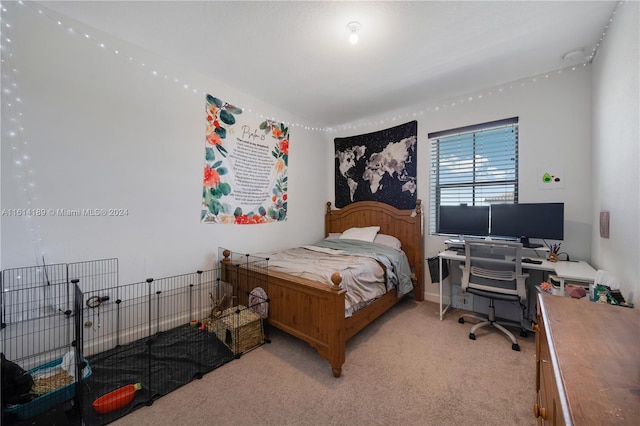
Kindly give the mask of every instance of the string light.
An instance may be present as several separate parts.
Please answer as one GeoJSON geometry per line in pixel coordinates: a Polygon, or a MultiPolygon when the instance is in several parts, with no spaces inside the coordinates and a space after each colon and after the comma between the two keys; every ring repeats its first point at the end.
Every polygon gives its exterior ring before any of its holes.
{"type": "MultiPolygon", "coordinates": [[[[437,102],[440,105],[430,106],[425,105],[426,111],[431,113],[444,111],[465,103],[485,99],[493,95],[495,89],[499,93],[504,93],[505,87],[510,90],[514,88],[514,83],[524,87],[528,82],[535,83],[541,78],[548,79],[553,74],[548,72],[511,83],[507,86],[488,89],[488,91],[465,96],[466,99],[447,99],[437,102]]],[[[353,123],[331,127],[317,127],[295,122],[292,123],[278,118],[271,118],[275,121],[286,123],[290,126],[302,128],[310,131],[333,132],[366,126],[377,126],[398,121],[402,116],[393,116],[389,118],[377,121],[357,121],[353,123]]],[[[69,35],[78,33],[70,26],[65,24],[61,19],[53,17],[29,3],[19,1],[18,4],[25,6],[42,16],[54,22],[60,27],[67,29],[69,35]]],[[[620,1],[616,6],[598,42],[593,48],[590,55],[582,66],[586,66],[592,62],[598,51],[616,14],[618,6],[624,2],[620,1]]],[[[205,96],[207,92],[196,88],[183,81],[182,88],[199,96],[205,96]]],[[[101,48],[108,50],[107,45],[88,33],[84,33],[84,39],[94,43],[101,48]]],[[[132,56],[127,56],[128,60],[146,69],[147,64],[136,59],[132,56]]],[[[262,119],[264,115],[250,108],[241,108],[245,111],[254,114],[262,119]]],[[[574,66],[553,72],[558,74],[568,70],[574,71],[578,68],[574,66]]],[[[411,117],[423,116],[424,110],[412,112],[411,117]]],[[[155,77],[160,74],[155,68],[150,74],[155,77]]],[[[121,53],[119,49],[113,49],[112,52],[117,55],[121,53]]],[[[173,76],[174,83],[179,84],[181,80],[173,76]]],[[[168,80],[169,76],[164,73],[164,79],[168,80]]],[[[7,12],[7,8],[2,7],[3,12],[7,12]]]]}
{"type": "MultiPolygon", "coordinates": [[[[37,9],[32,3],[17,2],[21,5],[54,23],[59,27],[64,29],[71,35],[79,33],[69,25],[66,24],[63,19],[54,16],[42,9],[37,9]]],[[[152,77],[163,74],[165,80],[171,80],[184,90],[203,97],[209,92],[197,88],[187,82],[183,81],[177,77],[170,77],[168,74],[160,73],[155,67],[151,72],[152,77]]],[[[119,56],[123,56],[122,50],[109,47],[107,43],[99,40],[100,38],[87,32],[84,35],[84,40],[93,43],[99,48],[119,56]]],[[[314,127],[296,122],[290,122],[290,126],[312,131],[330,131],[330,128],[314,127]]],[[[148,64],[143,61],[139,60],[133,55],[124,55],[130,62],[144,68],[148,68],[148,64]]],[[[258,112],[255,112],[251,109],[238,106],[244,111],[258,115],[258,112]]],[[[286,123],[288,121],[273,117],[274,121],[286,123]]],[[[6,7],[2,11],[7,12],[6,7]]]]}
{"type": "MultiPolygon", "coordinates": [[[[332,128],[331,131],[338,131],[358,129],[364,127],[370,127],[374,126],[379,127],[385,125],[392,125],[399,120],[419,117],[424,115],[425,109],[429,113],[437,113],[456,108],[466,103],[470,103],[474,101],[481,101],[487,99],[495,93],[504,93],[508,90],[512,90],[518,87],[526,87],[528,83],[534,83],[538,82],[540,78],[549,78],[567,71],[576,71],[579,67],[574,66],[558,70],[552,73],[545,73],[508,83],[504,85],[491,88],[486,91],[466,95],[462,98],[458,97],[440,100],[436,105],[422,105],[420,110],[398,115],[393,115],[387,118],[381,119],[374,121],[359,121],[332,128]]],[[[581,67],[586,67],[589,63],[584,62],[581,67]]]]}
{"type": "MultiPolygon", "coordinates": [[[[552,72],[548,72],[513,82],[508,84],[508,89],[513,89],[515,84],[524,87],[528,82],[537,83],[541,78],[548,79],[554,75],[559,75],[569,71],[575,71],[581,67],[583,68],[591,64],[598,51],[616,14],[618,6],[622,5],[623,1],[619,1],[616,5],[609,20],[609,24],[605,26],[605,30],[594,48],[591,54],[584,63],[557,70],[552,72]]],[[[484,99],[485,95],[488,97],[493,95],[496,89],[498,93],[504,93],[507,86],[503,85],[497,87],[491,88],[485,93],[477,93],[472,96],[468,96],[467,100],[470,102],[474,100],[474,95],[476,100],[480,100],[484,99]]],[[[448,109],[448,106],[455,107],[455,101],[450,99],[439,102],[439,106],[427,107],[427,112],[439,112],[448,109]]],[[[340,129],[348,129],[353,128],[352,124],[341,126],[340,129]]],[[[386,123],[390,120],[382,120],[386,123]]]]}
{"type": "Polygon", "coordinates": [[[35,223],[34,208],[37,198],[34,193],[37,186],[37,182],[34,177],[35,173],[31,163],[32,157],[28,151],[29,146],[24,126],[20,123],[24,116],[22,109],[23,105],[18,82],[19,70],[12,62],[14,54],[10,51],[12,38],[11,36],[12,24],[5,22],[8,9],[2,5],[1,9],[3,13],[2,19],[4,28],[2,44],[0,46],[2,57],[1,61],[4,69],[2,74],[3,98],[5,102],[5,110],[8,117],[9,129],[3,129],[11,145],[11,166],[10,171],[17,181],[25,198],[26,207],[23,218],[27,223],[33,240],[34,254],[37,262],[45,255],[42,246],[42,237],[40,233],[40,225],[35,223]]]}
{"type": "MultiPolygon", "coordinates": [[[[605,38],[607,32],[617,12],[618,7],[624,3],[620,0],[616,5],[601,37],[594,47],[591,54],[584,63],[563,68],[555,71],[543,73],[505,84],[487,89],[481,92],[465,95],[467,103],[476,100],[483,100],[495,94],[496,92],[501,94],[507,90],[512,90],[516,86],[524,87],[529,83],[536,83],[542,79],[549,79],[555,75],[559,75],[567,72],[571,72],[590,65],[595,57],[605,38]]],[[[393,116],[386,119],[382,119],[378,121],[359,121],[332,128],[331,131],[340,131],[358,129],[362,127],[389,125],[396,121],[399,116],[393,116]]],[[[437,102],[436,106],[422,106],[430,113],[436,113],[455,108],[460,104],[464,103],[465,99],[453,98],[448,98],[437,102]]],[[[418,115],[424,115],[421,109],[418,115]]],[[[412,116],[416,116],[415,111],[412,116]]]]}

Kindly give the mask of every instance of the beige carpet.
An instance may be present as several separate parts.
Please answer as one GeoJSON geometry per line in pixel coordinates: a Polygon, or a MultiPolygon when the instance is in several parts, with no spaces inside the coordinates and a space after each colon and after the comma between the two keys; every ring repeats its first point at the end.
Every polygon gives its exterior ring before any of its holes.
{"type": "Polygon", "coordinates": [[[280,331],[271,330],[272,343],[264,345],[157,400],[149,407],[143,407],[118,420],[114,425],[386,425],[536,425],[532,407],[535,401],[535,337],[518,338],[521,352],[513,351],[509,340],[497,331],[479,331],[475,342],[468,338],[471,323],[459,324],[457,320],[461,311],[449,311],[442,322],[438,319],[438,307],[435,303],[406,300],[390,310],[347,343],[346,360],[341,378],[333,378],[329,364],[308,345],[280,331]]]}

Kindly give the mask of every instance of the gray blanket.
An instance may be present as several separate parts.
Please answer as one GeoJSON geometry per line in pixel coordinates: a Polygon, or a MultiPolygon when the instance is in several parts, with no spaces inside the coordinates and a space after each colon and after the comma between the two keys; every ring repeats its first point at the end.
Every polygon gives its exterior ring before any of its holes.
{"type": "Polygon", "coordinates": [[[314,244],[314,246],[322,247],[337,250],[341,250],[350,255],[367,257],[375,259],[382,263],[386,268],[387,278],[389,282],[397,286],[398,296],[399,297],[413,291],[413,285],[411,281],[411,272],[409,263],[405,253],[394,249],[385,245],[356,240],[342,239],[324,239],[314,244]]]}

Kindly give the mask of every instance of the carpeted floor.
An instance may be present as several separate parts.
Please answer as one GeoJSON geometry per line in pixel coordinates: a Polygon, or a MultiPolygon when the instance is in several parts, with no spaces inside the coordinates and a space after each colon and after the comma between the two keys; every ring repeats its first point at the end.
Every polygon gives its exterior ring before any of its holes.
{"type": "Polygon", "coordinates": [[[140,408],[113,423],[120,426],[135,425],[366,425],[536,425],[532,407],[535,401],[535,338],[532,333],[526,338],[518,337],[521,351],[513,351],[509,340],[500,333],[489,329],[477,332],[477,340],[473,341],[468,338],[471,323],[459,324],[457,320],[461,311],[449,311],[442,322],[438,319],[438,307],[435,303],[406,300],[396,306],[347,342],[346,360],[341,378],[333,378],[329,365],[309,345],[278,330],[270,331],[271,343],[260,347],[155,401],[152,406],[140,408]]]}

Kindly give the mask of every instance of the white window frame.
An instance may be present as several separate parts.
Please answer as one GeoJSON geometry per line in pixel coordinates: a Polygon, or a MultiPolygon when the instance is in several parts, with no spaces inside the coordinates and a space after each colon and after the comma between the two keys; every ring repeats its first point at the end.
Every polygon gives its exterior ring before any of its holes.
{"type": "Polygon", "coordinates": [[[430,203],[429,230],[430,234],[436,234],[440,205],[486,205],[502,203],[518,203],[518,116],[505,119],[431,133],[428,136],[431,145],[430,154],[430,203]]]}

